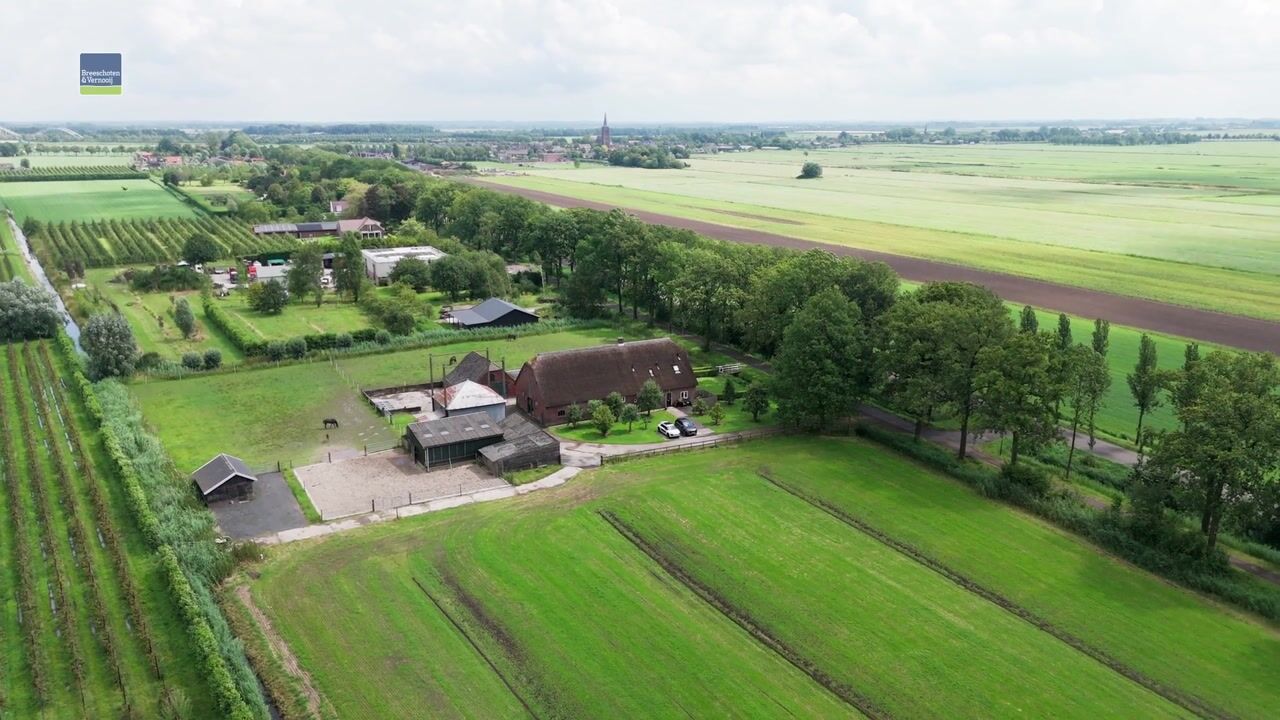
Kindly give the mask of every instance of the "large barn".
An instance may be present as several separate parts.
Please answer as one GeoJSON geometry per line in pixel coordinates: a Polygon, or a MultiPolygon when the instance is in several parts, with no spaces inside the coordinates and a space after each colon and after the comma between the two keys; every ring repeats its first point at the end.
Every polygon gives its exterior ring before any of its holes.
{"type": "Polygon", "coordinates": [[[473,460],[482,448],[503,441],[504,429],[486,413],[474,413],[413,423],[406,428],[405,439],[407,448],[416,462],[429,470],[438,466],[473,460]]]}
{"type": "Polygon", "coordinates": [[[690,404],[698,385],[687,352],[668,337],[570,350],[542,353],[525,363],[516,379],[515,394],[519,407],[539,423],[546,425],[565,423],[568,406],[606,398],[611,392],[618,392],[633,403],[645,381],[652,380],[659,386],[666,406],[690,404]]]}
{"type": "Polygon", "coordinates": [[[473,307],[452,311],[446,321],[466,329],[486,327],[500,327],[513,326],[538,322],[538,316],[507,301],[499,298],[490,298],[473,307]]]}

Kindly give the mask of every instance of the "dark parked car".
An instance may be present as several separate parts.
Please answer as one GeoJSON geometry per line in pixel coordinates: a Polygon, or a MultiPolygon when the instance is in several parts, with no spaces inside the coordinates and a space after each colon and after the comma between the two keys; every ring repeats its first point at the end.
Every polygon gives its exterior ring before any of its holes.
{"type": "Polygon", "coordinates": [[[686,417],[681,417],[676,420],[675,423],[676,428],[685,436],[696,436],[698,431],[697,427],[692,420],[686,417]]]}

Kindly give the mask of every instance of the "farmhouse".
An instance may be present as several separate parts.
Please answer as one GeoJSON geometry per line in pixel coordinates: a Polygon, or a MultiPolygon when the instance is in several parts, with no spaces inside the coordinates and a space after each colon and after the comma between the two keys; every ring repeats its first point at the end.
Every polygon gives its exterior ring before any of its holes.
{"type": "Polygon", "coordinates": [[[383,226],[378,221],[368,218],[361,219],[294,223],[275,223],[255,225],[253,231],[255,235],[271,235],[286,234],[302,239],[337,236],[350,232],[358,233],[362,239],[377,239],[383,237],[384,231],[383,226]]]}
{"type": "Polygon", "coordinates": [[[494,422],[501,422],[506,416],[506,399],[489,387],[469,380],[462,381],[436,390],[433,394],[433,403],[437,411],[443,411],[446,417],[451,417],[479,413],[487,413],[494,422]]]}
{"type": "Polygon", "coordinates": [[[397,263],[406,258],[416,258],[429,264],[446,256],[446,254],[433,246],[409,246],[403,247],[371,250],[367,249],[362,251],[367,277],[377,284],[386,284],[391,273],[397,263]]]}
{"type": "Polygon", "coordinates": [[[515,383],[515,378],[501,367],[479,353],[471,351],[449,371],[445,374],[442,384],[447,387],[466,381],[474,382],[494,390],[501,396],[506,397],[515,383]]]}
{"type": "Polygon", "coordinates": [[[206,503],[247,498],[251,496],[257,479],[241,459],[224,453],[218,455],[196,470],[190,477],[201,497],[206,503]]]}
{"type": "Polygon", "coordinates": [[[490,298],[471,308],[452,311],[443,321],[467,329],[486,327],[506,327],[538,322],[538,316],[507,301],[499,298],[490,298]]]}
{"type": "Polygon", "coordinates": [[[564,423],[568,406],[607,397],[611,392],[618,392],[633,403],[645,381],[653,380],[662,392],[666,406],[689,404],[698,385],[686,351],[669,338],[662,338],[570,350],[542,353],[525,363],[516,379],[515,392],[518,406],[543,425],[564,423]]]}

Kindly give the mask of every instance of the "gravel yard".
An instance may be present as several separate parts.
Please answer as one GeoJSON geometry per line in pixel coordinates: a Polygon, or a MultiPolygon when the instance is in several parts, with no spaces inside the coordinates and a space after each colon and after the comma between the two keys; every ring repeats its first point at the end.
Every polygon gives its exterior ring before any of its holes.
{"type": "Polygon", "coordinates": [[[479,463],[466,463],[449,469],[426,471],[414,463],[411,456],[397,449],[330,463],[322,463],[296,468],[295,473],[317,509],[325,520],[378,510],[385,510],[404,505],[420,503],[433,499],[493,488],[509,486],[502,479],[491,475],[479,463]]]}

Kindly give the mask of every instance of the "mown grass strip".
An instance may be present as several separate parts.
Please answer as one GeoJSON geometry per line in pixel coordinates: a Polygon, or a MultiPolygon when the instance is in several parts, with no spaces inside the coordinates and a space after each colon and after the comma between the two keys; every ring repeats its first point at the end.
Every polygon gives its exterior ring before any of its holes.
{"type": "Polygon", "coordinates": [[[540,720],[538,715],[522,695],[518,692],[513,684],[472,636],[448,611],[444,606],[426,587],[416,576],[412,581],[476,652],[530,716],[536,720],[540,720]]]}
{"type": "Polygon", "coordinates": [[[893,715],[877,705],[871,698],[852,687],[833,678],[815,663],[777,637],[747,612],[695,578],[681,566],[644,538],[614,513],[608,510],[601,510],[597,513],[626,540],[660,566],[671,576],[720,613],[740,627],[759,643],[781,657],[845,703],[869,718],[889,720],[893,715]]]}
{"type": "Polygon", "coordinates": [[[1009,598],[983,585],[912,546],[891,536],[827,502],[810,496],[802,491],[776,478],[768,468],[760,468],[757,473],[765,481],[888,547],[906,556],[947,579],[958,586],[990,602],[1077,650],[1141,686],[1203,718],[1228,720],[1234,716],[1208,703],[1195,695],[1170,687],[1133,668],[1080,638],[1059,627],[1009,598]]]}

